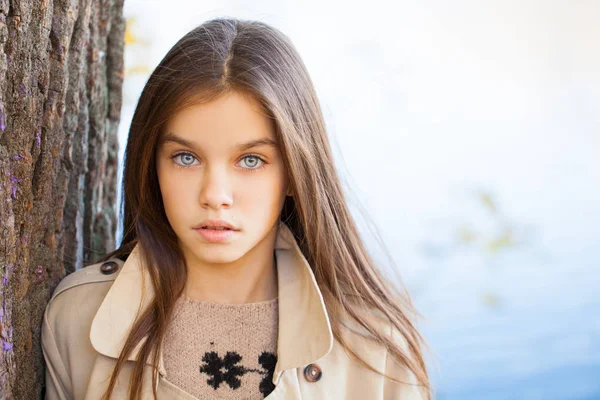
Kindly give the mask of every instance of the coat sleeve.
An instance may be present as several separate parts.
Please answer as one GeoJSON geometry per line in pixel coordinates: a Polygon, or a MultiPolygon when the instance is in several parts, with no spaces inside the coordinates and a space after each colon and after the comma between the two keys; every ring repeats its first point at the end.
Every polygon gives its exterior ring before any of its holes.
{"type": "MultiPolygon", "coordinates": [[[[386,375],[391,376],[400,381],[405,383],[399,383],[384,377],[383,400],[428,400],[425,387],[420,386],[414,373],[407,367],[398,362],[388,350],[386,354],[385,371],[386,375]]],[[[407,342],[403,335],[395,329],[390,328],[390,334],[394,343],[398,344],[402,350],[406,354],[412,357],[408,350],[407,342]]]]}
{"type": "Polygon", "coordinates": [[[45,381],[46,389],[45,400],[68,400],[72,399],[71,380],[58,348],[56,338],[52,326],[53,321],[51,308],[52,300],[46,307],[43,319],[41,334],[41,341],[42,351],[45,363],[45,381]]]}

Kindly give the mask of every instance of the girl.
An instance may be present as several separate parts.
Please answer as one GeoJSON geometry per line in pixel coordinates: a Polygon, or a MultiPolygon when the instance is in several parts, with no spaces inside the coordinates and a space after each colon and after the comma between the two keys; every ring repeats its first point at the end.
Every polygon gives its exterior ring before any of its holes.
{"type": "Polygon", "coordinates": [[[124,234],[121,247],[96,263],[66,277],[56,289],[45,313],[42,338],[46,367],[47,398],[104,399],[114,398],[143,399],[431,399],[431,388],[421,348],[425,342],[414,325],[417,314],[407,293],[400,294],[380,274],[364,245],[348,209],[336,171],[319,103],[308,72],[288,37],[265,23],[218,17],[199,26],[176,43],[152,73],[137,104],[126,147],[123,187],[124,234]]]}

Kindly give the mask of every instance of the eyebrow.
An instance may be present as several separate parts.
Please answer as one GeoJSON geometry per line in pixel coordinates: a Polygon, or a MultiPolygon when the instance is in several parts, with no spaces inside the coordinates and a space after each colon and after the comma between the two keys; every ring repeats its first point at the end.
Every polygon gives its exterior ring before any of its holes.
{"type": "MultiPolygon", "coordinates": [[[[277,147],[277,142],[269,138],[264,137],[266,138],[262,138],[239,144],[235,146],[238,151],[244,151],[254,147],[265,146],[277,147]]],[[[187,147],[194,148],[195,146],[195,142],[182,138],[178,136],[171,132],[167,132],[159,141],[159,146],[160,146],[168,142],[173,142],[187,147]]]]}

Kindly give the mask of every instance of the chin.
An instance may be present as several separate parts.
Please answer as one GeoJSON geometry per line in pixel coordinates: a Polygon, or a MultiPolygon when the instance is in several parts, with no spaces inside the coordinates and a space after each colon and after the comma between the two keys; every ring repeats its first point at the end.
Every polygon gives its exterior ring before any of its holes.
{"type": "Polygon", "coordinates": [[[214,264],[225,264],[233,262],[244,256],[247,252],[246,250],[232,244],[226,245],[219,245],[209,244],[207,245],[203,245],[198,248],[194,249],[194,253],[197,259],[202,260],[207,263],[214,264]]]}

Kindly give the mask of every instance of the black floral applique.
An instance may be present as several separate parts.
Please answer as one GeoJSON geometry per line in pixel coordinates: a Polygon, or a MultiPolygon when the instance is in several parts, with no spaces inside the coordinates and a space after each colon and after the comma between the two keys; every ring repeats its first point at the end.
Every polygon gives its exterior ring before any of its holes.
{"type": "Polygon", "coordinates": [[[230,351],[226,353],[222,359],[217,352],[212,351],[206,352],[202,358],[203,363],[200,367],[200,373],[204,373],[208,375],[207,384],[217,390],[224,381],[231,389],[238,389],[241,385],[241,380],[238,378],[248,373],[258,373],[263,375],[259,385],[259,391],[265,397],[274,390],[275,386],[272,382],[275,366],[277,362],[277,358],[276,354],[269,352],[262,352],[258,358],[258,362],[263,369],[257,369],[247,368],[239,364],[243,357],[239,353],[230,351]]]}
{"type": "Polygon", "coordinates": [[[259,364],[263,367],[264,371],[264,375],[259,385],[259,389],[262,394],[265,397],[274,390],[275,386],[272,381],[276,364],[277,362],[277,358],[275,354],[268,352],[262,352],[258,359],[259,364]]]}
{"type": "Polygon", "coordinates": [[[237,352],[227,352],[225,356],[221,359],[216,352],[206,352],[202,359],[204,363],[200,368],[200,373],[205,373],[211,377],[207,381],[207,383],[216,390],[220,385],[223,382],[227,383],[232,389],[236,389],[240,387],[241,382],[238,376],[243,376],[246,372],[244,366],[238,366],[237,363],[243,358],[237,352]]]}

